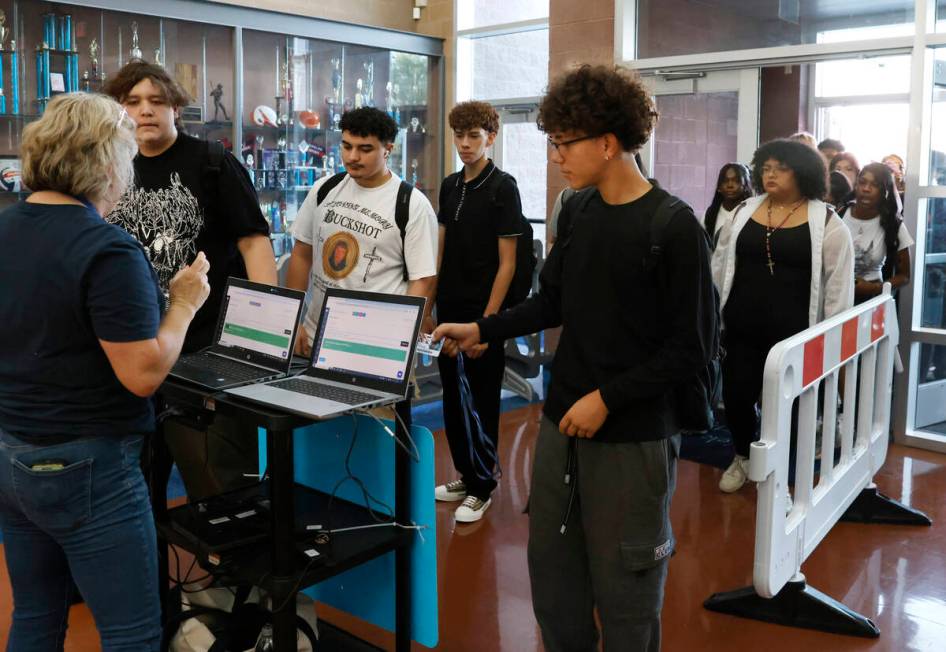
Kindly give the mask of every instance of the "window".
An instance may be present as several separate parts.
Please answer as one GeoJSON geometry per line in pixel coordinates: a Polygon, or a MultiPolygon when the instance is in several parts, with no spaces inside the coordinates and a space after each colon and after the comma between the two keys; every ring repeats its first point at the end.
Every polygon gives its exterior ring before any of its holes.
{"type": "Polygon", "coordinates": [[[507,23],[519,22],[527,20],[547,18],[549,14],[549,0],[504,0],[500,2],[493,0],[457,0],[456,7],[457,30],[473,29],[507,23]]]}
{"type": "MultiPolygon", "coordinates": [[[[531,220],[546,220],[547,148],[545,137],[535,126],[535,112],[538,99],[545,91],[548,84],[549,54],[549,0],[455,0],[458,29],[456,91],[457,101],[478,100],[490,102],[500,112],[500,134],[490,154],[499,167],[510,173],[517,179],[524,215],[531,220]]],[[[545,228],[537,224],[534,228],[536,239],[545,242],[545,228]]],[[[460,167],[459,159],[455,159],[456,168],[460,167]]]]}
{"type": "Polygon", "coordinates": [[[548,28],[480,38],[460,38],[458,44],[458,54],[457,93],[458,99],[496,100],[537,96],[544,92],[548,82],[548,28]]]}
{"type": "Polygon", "coordinates": [[[889,154],[896,154],[905,159],[908,135],[909,103],[910,56],[899,56],[822,62],[814,65],[814,119],[813,130],[819,140],[830,137],[840,140],[848,151],[856,156],[861,166],[872,161],[880,161],[889,154]]]}
{"type": "Polygon", "coordinates": [[[931,97],[931,115],[929,181],[929,185],[946,185],[946,48],[936,49],[934,58],[933,81],[933,87],[931,97]]]}
{"type": "Polygon", "coordinates": [[[864,2],[860,0],[834,0],[830,2],[809,2],[802,0],[782,0],[778,2],[748,2],[744,0],[637,0],[637,25],[638,59],[812,43],[848,41],[899,35],[913,35],[914,0],[886,0],[882,2],[864,2]],[[898,26],[895,32],[881,28],[898,26]]]}

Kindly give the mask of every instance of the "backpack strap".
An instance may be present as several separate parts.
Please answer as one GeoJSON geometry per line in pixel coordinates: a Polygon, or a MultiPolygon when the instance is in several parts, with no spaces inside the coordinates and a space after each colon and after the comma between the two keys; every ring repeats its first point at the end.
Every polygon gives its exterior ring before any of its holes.
{"type": "Polygon", "coordinates": [[[578,191],[565,202],[559,215],[559,224],[558,229],[559,233],[565,235],[561,240],[563,249],[569,245],[574,229],[574,217],[582,213],[585,209],[593,196],[594,192],[592,188],[586,188],[578,191]]]}
{"type": "Polygon", "coordinates": [[[409,282],[409,274],[407,266],[407,254],[405,246],[406,230],[409,219],[410,202],[413,186],[406,181],[402,180],[398,189],[395,210],[395,221],[400,233],[404,258],[403,278],[405,282],[409,282]]]}
{"type": "Polygon", "coordinates": [[[663,254],[667,228],[672,218],[683,204],[682,200],[672,195],[668,194],[657,207],[652,220],[650,231],[650,243],[648,254],[645,258],[643,263],[645,271],[650,272],[655,268],[663,254]]]}
{"type": "Polygon", "coordinates": [[[220,174],[222,162],[225,154],[225,149],[222,143],[218,141],[208,141],[208,150],[207,171],[216,174],[220,174]]]}
{"type": "Polygon", "coordinates": [[[508,179],[512,182],[514,186],[517,186],[515,178],[510,174],[497,168],[496,170],[497,174],[496,180],[491,182],[489,198],[490,204],[495,204],[499,190],[503,182],[508,179]]]}
{"type": "Polygon", "coordinates": [[[347,175],[347,172],[341,172],[332,176],[324,183],[320,186],[316,196],[317,205],[320,205],[325,199],[330,191],[339,185],[347,175]]]}
{"type": "Polygon", "coordinates": [[[218,141],[207,141],[207,156],[202,173],[201,183],[204,189],[213,200],[209,203],[215,207],[224,205],[220,202],[221,193],[219,189],[220,185],[219,181],[222,170],[222,165],[226,151],[222,143],[218,141]]]}

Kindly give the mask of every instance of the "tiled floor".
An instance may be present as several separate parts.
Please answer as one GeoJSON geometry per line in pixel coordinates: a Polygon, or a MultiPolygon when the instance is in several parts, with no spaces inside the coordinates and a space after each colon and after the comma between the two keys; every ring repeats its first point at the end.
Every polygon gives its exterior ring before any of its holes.
{"type": "MultiPolygon", "coordinates": [[[[716,650],[897,651],[946,651],[946,506],[946,457],[894,445],[876,482],[884,493],[926,511],[935,523],[931,528],[839,523],[802,567],[811,585],[876,621],[883,634],[875,641],[776,626],[713,613],[702,608],[702,601],[712,593],[751,584],[756,492],[749,487],[734,495],[721,495],[716,488],[720,470],[707,466],[681,461],[672,518],[678,539],[678,552],[671,562],[664,613],[664,651],[673,652],[716,650]]],[[[503,414],[501,451],[504,475],[488,514],[480,523],[456,526],[450,505],[438,505],[438,527],[441,643],[437,649],[452,652],[494,651],[529,652],[542,649],[531,608],[525,549],[527,523],[522,511],[526,501],[533,444],[540,410],[533,405],[503,414]]],[[[97,639],[84,606],[74,609],[66,650],[84,652],[97,649],[97,639]]],[[[391,637],[325,608],[320,616],[351,630],[388,650],[391,637]]],[[[0,646],[4,643],[12,605],[4,567],[0,571],[0,646]]],[[[442,437],[437,438],[437,481],[452,478],[448,451],[442,437]]]]}

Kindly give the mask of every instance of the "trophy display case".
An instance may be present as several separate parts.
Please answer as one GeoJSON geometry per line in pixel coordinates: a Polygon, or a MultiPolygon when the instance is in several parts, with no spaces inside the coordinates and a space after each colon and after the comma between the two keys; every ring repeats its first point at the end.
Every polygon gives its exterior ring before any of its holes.
{"type": "Polygon", "coordinates": [[[192,101],[180,111],[179,130],[224,145],[246,166],[257,190],[260,206],[270,223],[276,256],[292,248],[287,232],[308,192],[321,177],[342,171],[340,119],[346,109],[371,105],[389,113],[400,128],[389,164],[395,173],[425,193],[436,206],[436,189],[441,179],[442,57],[337,40],[336,36],[376,43],[399,43],[400,33],[283,15],[274,23],[272,13],[253,9],[219,8],[210,19],[205,2],[191,2],[194,15],[205,19],[191,21],[154,15],[162,8],[145,0],[99,1],[100,7],[38,0],[0,0],[0,208],[28,194],[20,180],[18,153],[23,126],[40,116],[49,100],[60,92],[99,92],[108,78],[133,58],[159,63],[179,82],[192,101]],[[327,38],[298,37],[254,29],[257,22],[270,27],[296,24],[300,32],[315,31],[327,38]],[[210,22],[223,12],[235,20],[210,22]]]}
{"type": "MultiPolygon", "coordinates": [[[[200,137],[220,141],[232,149],[232,122],[221,115],[216,117],[207,109],[213,106],[215,86],[219,84],[232,91],[235,75],[233,28],[125,12],[111,11],[62,3],[15,0],[0,0],[0,140],[0,207],[23,197],[27,191],[20,182],[18,154],[23,127],[40,116],[49,100],[59,93],[79,91],[99,92],[108,76],[134,58],[161,63],[182,85],[192,100],[181,112],[180,129],[200,137]]],[[[224,104],[232,98],[222,97],[224,104]]]]}
{"type": "Polygon", "coordinates": [[[398,133],[389,162],[391,170],[436,201],[435,191],[441,178],[439,151],[439,113],[431,125],[428,106],[438,106],[439,85],[429,82],[439,77],[437,58],[369,47],[244,30],[242,160],[253,177],[265,215],[270,219],[277,256],[292,246],[287,231],[306,196],[318,179],[344,171],[339,123],[345,110],[369,106],[385,111],[398,125],[398,133]]]}

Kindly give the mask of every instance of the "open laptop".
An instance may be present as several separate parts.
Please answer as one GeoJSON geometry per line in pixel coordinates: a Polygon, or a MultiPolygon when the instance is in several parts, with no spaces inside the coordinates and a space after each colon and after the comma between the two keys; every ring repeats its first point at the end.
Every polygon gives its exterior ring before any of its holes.
{"type": "Polygon", "coordinates": [[[200,351],[182,356],[170,371],[170,376],[213,389],[221,389],[283,377],[289,372],[298,323],[305,298],[304,292],[229,277],[213,345],[200,351]]]}
{"type": "Polygon", "coordinates": [[[314,339],[311,364],[301,375],[268,383],[245,386],[226,390],[230,394],[312,418],[326,419],[356,408],[366,408],[403,400],[407,393],[418,335],[424,311],[425,299],[421,297],[373,293],[327,288],[323,302],[319,327],[314,339]]]}

